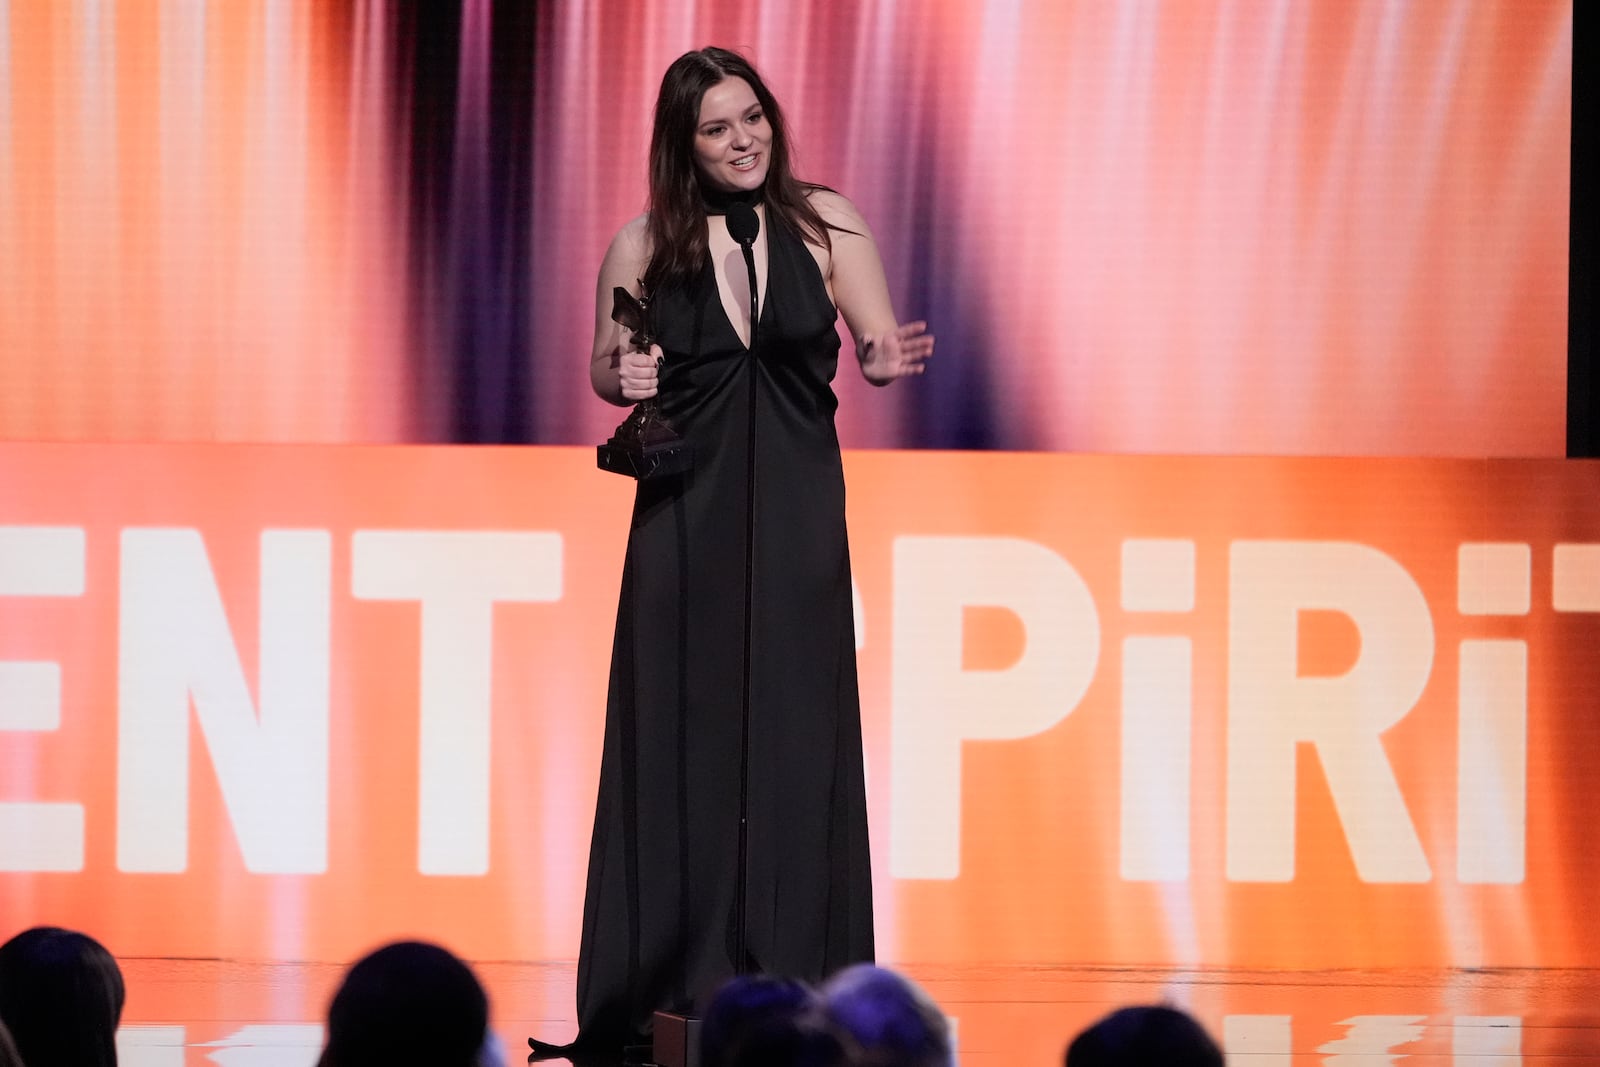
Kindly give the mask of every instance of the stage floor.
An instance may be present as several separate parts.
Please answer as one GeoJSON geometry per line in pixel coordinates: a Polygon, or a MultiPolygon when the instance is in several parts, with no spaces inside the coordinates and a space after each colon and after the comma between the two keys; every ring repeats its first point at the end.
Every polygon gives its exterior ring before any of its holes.
{"type": "MultiPolygon", "coordinates": [[[[1409,1067],[1548,1067],[1600,1063],[1600,970],[1262,972],[1238,970],[1170,970],[1045,966],[922,966],[904,965],[955,1020],[962,1067],[1018,1067],[1058,1064],[1069,1036],[1114,1006],[1165,1001],[1188,1008],[1225,1043],[1233,1067],[1371,1067],[1403,1061],[1409,1067]]],[[[313,1067],[321,1040],[320,1018],[344,968],[338,965],[167,959],[122,959],[129,995],[120,1045],[120,1067],[313,1067]]],[[[491,994],[495,1029],[504,1042],[508,1066],[523,1062],[528,1034],[564,1041],[574,1032],[572,962],[473,964],[491,994]]]]}

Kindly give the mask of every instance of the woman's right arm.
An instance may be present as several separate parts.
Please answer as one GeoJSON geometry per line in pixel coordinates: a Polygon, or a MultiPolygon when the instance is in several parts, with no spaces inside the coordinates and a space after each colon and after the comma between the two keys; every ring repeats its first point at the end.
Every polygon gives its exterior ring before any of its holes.
{"type": "Polygon", "coordinates": [[[624,406],[656,395],[658,383],[657,359],[660,355],[660,346],[653,346],[648,353],[636,350],[630,343],[630,332],[611,318],[614,287],[620,286],[637,296],[639,292],[639,280],[647,264],[645,216],[640,216],[623,227],[610,244],[600,269],[597,286],[594,338],[591,360],[591,384],[597,395],[613,404],[624,406]]]}

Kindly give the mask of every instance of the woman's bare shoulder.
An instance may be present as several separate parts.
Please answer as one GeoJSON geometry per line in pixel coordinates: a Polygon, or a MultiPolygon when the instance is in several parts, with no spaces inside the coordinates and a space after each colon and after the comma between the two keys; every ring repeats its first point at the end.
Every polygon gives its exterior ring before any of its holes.
{"type": "Polygon", "coordinates": [[[641,275],[649,257],[648,252],[649,243],[646,215],[640,215],[623,225],[614,236],[607,249],[601,269],[602,277],[608,279],[618,276],[631,279],[641,275]]]}
{"type": "Polygon", "coordinates": [[[648,214],[641,214],[630,220],[621,227],[612,239],[608,253],[644,254],[648,243],[648,214]]]}
{"type": "Polygon", "coordinates": [[[852,201],[841,193],[830,188],[819,186],[814,186],[807,190],[807,197],[810,204],[830,226],[859,231],[865,224],[865,219],[852,201]]]}

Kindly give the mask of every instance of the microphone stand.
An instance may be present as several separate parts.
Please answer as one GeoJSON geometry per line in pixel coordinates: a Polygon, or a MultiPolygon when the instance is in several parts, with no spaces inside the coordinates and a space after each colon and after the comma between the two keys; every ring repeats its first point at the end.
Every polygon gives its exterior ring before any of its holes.
{"type": "Polygon", "coordinates": [[[740,777],[737,873],[735,916],[735,964],[737,973],[746,974],[752,971],[747,944],[747,896],[748,886],[750,731],[753,679],[753,607],[757,469],[756,464],[757,430],[756,408],[759,365],[756,356],[759,333],[759,290],[752,246],[759,232],[760,222],[753,209],[745,204],[737,203],[729,209],[726,219],[730,234],[739,244],[747,270],[751,309],[748,358],[747,500],[746,504],[743,675],[741,710],[740,777]]]}
{"type": "MultiPolygon", "coordinates": [[[[753,677],[752,666],[757,422],[756,417],[758,363],[756,357],[759,329],[759,295],[753,248],[761,223],[751,205],[737,201],[730,206],[725,218],[729,233],[740,245],[749,279],[751,312],[748,359],[747,507],[745,537],[745,580],[741,715],[738,843],[734,932],[736,973],[743,975],[753,971],[747,945],[748,835],[750,758],[749,745],[753,677]]],[[[656,1063],[668,1067],[698,1067],[699,1018],[674,1012],[656,1011],[651,1051],[656,1063]]]]}

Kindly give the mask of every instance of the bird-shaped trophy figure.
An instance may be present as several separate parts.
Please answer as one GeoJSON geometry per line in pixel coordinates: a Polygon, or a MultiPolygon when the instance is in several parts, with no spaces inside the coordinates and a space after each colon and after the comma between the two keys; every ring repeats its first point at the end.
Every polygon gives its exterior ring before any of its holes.
{"type": "MultiPolygon", "coordinates": [[[[692,466],[692,449],[677,433],[660,413],[656,398],[652,397],[639,402],[609,440],[597,448],[597,464],[600,469],[640,479],[685,473],[692,466]]],[[[631,332],[630,342],[637,350],[648,351],[652,343],[647,315],[648,297],[635,298],[625,287],[617,286],[614,290],[612,318],[631,332]]]]}

